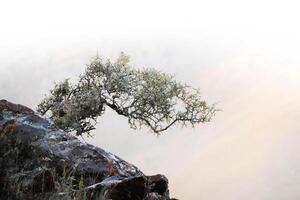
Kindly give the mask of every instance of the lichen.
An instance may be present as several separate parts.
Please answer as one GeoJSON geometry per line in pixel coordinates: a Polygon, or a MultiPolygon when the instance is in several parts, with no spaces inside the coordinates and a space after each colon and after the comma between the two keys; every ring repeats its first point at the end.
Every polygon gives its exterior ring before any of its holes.
{"type": "Polygon", "coordinates": [[[0,113],[0,117],[1,115],[5,120],[9,120],[14,119],[12,112],[6,110],[2,110],[0,113]]]}

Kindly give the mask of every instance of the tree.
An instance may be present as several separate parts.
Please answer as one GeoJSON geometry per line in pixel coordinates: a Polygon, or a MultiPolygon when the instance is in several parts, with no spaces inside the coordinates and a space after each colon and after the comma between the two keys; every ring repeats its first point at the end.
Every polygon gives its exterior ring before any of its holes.
{"type": "Polygon", "coordinates": [[[107,107],[110,108],[120,115],[127,117],[130,127],[136,129],[145,126],[158,135],[173,125],[178,124],[185,126],[189,124],[193,126],[196,124],[210,121],[217,110],[214,105],[208,106],[206,101],[202,100],[198,90],[176,81],[173,76],[164,73],[151,68],[141,69],[134,69],[129,63],[129,57],[122,52],[116,61],[113,63],[109,60],[104,61],[101,57],[97,56],[88,64],[84,73],[80,75],[77,83],[73,83],[68,79],[56,84],[48,96],[46,96],[38,106],[38,110],[43,116],[47,113],[58,127],[68,132],[76,131],[76,135],[81,135],[87,133],[94,129],[97,122],[97,118],[102,115],[107,107]]]}

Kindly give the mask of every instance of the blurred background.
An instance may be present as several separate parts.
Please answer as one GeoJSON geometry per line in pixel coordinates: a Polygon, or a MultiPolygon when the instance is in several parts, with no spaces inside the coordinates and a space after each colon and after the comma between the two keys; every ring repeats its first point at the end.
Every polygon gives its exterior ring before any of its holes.
{"type": "Polygon", "coordinates": [[[299,185],[300,181],[300,127],[299,123],[300,115],[300,51],[299,4],[289,1],[269,1],[265,0],[241,1],[230,0],[226,1],[213,0],[209,1],[137,1],[133,0],[123,1],[112,0],[108,1],[37,1],[28,0],[0,2],[0,97],[8,100],[35,108],[39,102],[55,83],[66,78],[75,78],[83,72],[91,57],[95,56],[97,52],[105,57],[115,59],[122,50],[130,55],[132,64],[137,67],[153,67],[176,76],[178,80],[201,89],[203,98],[212,103],[216,103],[222,111],[218,113],[212,122],[191,128],[172,127],[159,138],[145,129],[136,131],[129,128],[126,119],[108,110],[99,120],[99,124],[94,132],[94,138],[86,138],[87,141],[109,151],[134,164],[147,174],[163,173],[169,178],[171,196],[181,199],[194,200],[204,199],[209,200],[266,200],[300,199],[299,185]]]}

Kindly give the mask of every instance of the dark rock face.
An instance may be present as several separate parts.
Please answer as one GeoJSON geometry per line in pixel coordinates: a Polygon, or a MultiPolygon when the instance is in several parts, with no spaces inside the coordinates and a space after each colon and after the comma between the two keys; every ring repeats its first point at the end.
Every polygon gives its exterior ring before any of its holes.
{"type": "Polygon", "coordinates": [[[139,169],[116,156],[102,149],[86,143],[82,142],[75,137],[58,129],[50,120],[39,115],[27,107],[18,104],[14,104],[4,100],[0,100],[0,199],[6,199],[10,200],[19,199],[29,200],[48,199],[76,199],[78,200],[83,199],[144,200],[169,200],[168,182],[167,178],[162,175],[148,176],[144,175],[139,169]]]}

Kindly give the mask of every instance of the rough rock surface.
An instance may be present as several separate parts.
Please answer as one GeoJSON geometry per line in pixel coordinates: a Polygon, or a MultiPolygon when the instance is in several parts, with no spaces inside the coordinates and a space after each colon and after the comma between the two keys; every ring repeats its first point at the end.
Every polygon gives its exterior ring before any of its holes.
{"type": "Polygon", "coordinates": [[[17,199],[31,200],[46,199],[102,199],[125,200],[169,200],[168,182],[167,178],[162,175],[148,176],[144,175],[139,169],[116,156],[102,149],[86,143],[82,142],[75,137],[59,129],[48,119],[39,115],[29,108],[18,104],[11,103],[5,100],[0,100],[0,199],[6,199],[10,200],[17,199]]]}

